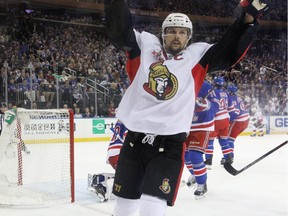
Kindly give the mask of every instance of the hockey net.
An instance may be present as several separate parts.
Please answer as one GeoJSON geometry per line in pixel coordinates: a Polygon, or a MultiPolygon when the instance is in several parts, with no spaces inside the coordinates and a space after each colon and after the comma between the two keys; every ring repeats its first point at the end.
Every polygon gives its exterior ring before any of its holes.
{"type": "Polygon", "coordinates": [[[67,109],[53,110],[29,110],[18,108],[16,112],[14,120],[8,124],[6,118],[10,119],[11,111],[5,112],[5,118],[4,127],[0,139],[0,205],[31,206],[46,206],[70,202],[74,202],[74,129],[73,112],[67,109]]]}

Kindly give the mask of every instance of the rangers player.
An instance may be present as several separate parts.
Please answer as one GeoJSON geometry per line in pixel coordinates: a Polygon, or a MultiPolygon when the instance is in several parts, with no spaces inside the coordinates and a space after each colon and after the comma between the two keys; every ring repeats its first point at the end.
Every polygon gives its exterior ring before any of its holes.
{"type": "Polygon", "coordinates": [[[228,97],[228,111],[230,118],[230,124],[228,136],[228,140],[232,156],[232,160],[234,160],[234,143],[238,135],[242,132],[248,127],[249,121],[249,111],[248,107],[249,107],[242,97],[238,95],[237,94],[238,89],[236,85],[232,84],[227,87],[228,97]]]}
{"type": "MultiPolygon", "coordinates": [[[[88,190],[96,197],[99,202],[104,202],[112,198],[111,194],[111,190],[114,179],[114,173],[100,173],[98,174],[88,174],[88,190]]],[[[107,156],[106,162],[111,165],[113,169],[116,169],[119,155],[121,149],[125,138],[127,134],[127,129],[121,121],[117,120],[115,124],[114,128],[109,128],[112,130],[113,134],[108,145],[107,156]]]]}
{"type": "Polygon", "coordinates": [[[232,157],[228,140],[229,120],[229,116],[227,108],[228,108],[228,95],[226,91],[223,87],[225,82],[224,77],[220,76],[216,76],[215,78],[214,76],[214,85],[215,89],[213,91],[214,99],[218,104],[218,109],[216,110],[215,119],[215,129],[211,134],[209,139],[209,143],[205,154],[207,169],[211,169],[214,150],[214,141],[217,137],[222,151],[223,157],[221,161],[222,164],[225,161],[232,163],[232,157]]]}
{"type": "Polygon", "coordinates": [[[187,186],[192,186],[197,182],[197,187],[194,193],[196,199],[200,199],[207,191],[207,176],[206,167],[204,163],[203,154],[205,153],[208,143],[210,134],[214,129],[214,124],[215,114],[218,107],[218,103],[213,102],[213,97],[211,94],[212,90],[212,86],[209,82],[205,81],[202,86],[197,97],[196,102],[195,110],[191,127],[190,132],[186,141],[187,149],[185,153],[185,163],[187,167],[191,174],[187,182],[187,186]]]}

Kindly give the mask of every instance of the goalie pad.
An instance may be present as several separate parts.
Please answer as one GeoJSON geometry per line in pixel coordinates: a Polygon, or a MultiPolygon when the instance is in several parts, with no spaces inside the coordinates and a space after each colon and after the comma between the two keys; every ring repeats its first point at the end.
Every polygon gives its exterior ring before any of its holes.
{"type": "Polygon", "coordinates": [[[102,173],[100,174],[88,174],[88,186],[87,188],[90,193],[99,201],[97,202],[105,202],[109,200],[109,199],[113,199],[112,194],[112,188],[115,174],[111,173],[102,173]]]}
{"type": "Polygon", "coordinates": [[[1,162],[4,155],[6,154],[6,156],[8,155],[9,157],[14,154],[13,151],[11,154],[11,150],[12,144],[17,144],[17,143],[19,139],[16,138],[14,134],[11,133],[11,129],[14,129],[16,126],[16,121],[14,121],[16,116],[17,110],[13,108],[13,109],[6,111],[5,112],[5,117],[2,127],[3,125],[3,127],[0,138],[0,162],[1,162]]]}
{"type": "Polygon", "coordinates": [[[268,4],[260,2],[259,0],[241,0],[240,2],[240,6],[244,9],[246,13],[252,16],[256,20],[260,18],[263,14],[268,12],[269,8],[268,4]]]}

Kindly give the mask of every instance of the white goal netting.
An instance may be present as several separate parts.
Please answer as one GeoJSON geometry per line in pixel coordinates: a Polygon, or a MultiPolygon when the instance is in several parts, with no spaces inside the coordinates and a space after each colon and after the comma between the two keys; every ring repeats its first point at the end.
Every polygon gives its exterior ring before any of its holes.
{"type": "Polygon", "coordinates": [[[18,206],[43,205],[51,205],[65,203],[74,201],[74,128],[73,115],[72,111],[64,109],[62,110],[29,110],[18,108],[16,114],[10,110],[5,113],[5,118],[4,127],[0,139],[0,205],[14,205],[18,206]]]}

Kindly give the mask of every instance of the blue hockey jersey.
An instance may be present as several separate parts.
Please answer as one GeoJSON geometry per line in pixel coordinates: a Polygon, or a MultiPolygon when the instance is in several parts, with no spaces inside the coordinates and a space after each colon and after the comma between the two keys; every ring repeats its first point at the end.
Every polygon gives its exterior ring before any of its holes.
{"type": "Polygon", "coordinates": [[[208,131],[213,131],[214,129],[214,122],[216,110],[218,109],[218,104],[213,101],[214,96],[212,94],[213,89],[211,84],[207,81],[204,81],[204,82],[198,94],[196,101],[196,105],[194,114],[191,126],[190,131],[197,131],[201,130],[208,131]]]}

